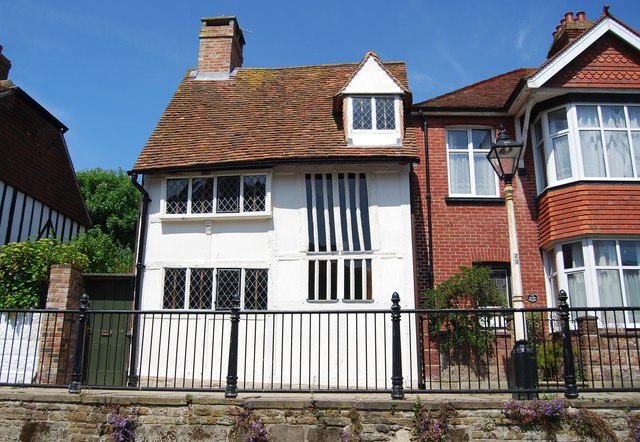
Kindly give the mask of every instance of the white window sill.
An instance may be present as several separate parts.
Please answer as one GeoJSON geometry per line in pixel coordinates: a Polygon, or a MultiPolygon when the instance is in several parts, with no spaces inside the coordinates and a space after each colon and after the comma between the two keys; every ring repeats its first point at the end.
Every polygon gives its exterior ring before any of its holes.
{"type": "Polygon", "coordinates": [[[230,220],[228,221],[243,220],[251,220],[268,219],[272,217],[272,212],[249,212],[247,213],[235,213],[213,214],[164,214],[156,217],[157,221],[166,222],[201,221],[209,221],[214,220],[219,221],[230,220]]]}

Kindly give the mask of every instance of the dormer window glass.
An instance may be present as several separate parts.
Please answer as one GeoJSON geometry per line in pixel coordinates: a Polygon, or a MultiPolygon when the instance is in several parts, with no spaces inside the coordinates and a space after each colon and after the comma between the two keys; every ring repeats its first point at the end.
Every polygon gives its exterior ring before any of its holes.
{"type": "Polygon", "coordinates": [[[352,106],[353,130],[360,130],[392,130],[396,130],[396,120],[395,97],[352,97],[352,106]]]}

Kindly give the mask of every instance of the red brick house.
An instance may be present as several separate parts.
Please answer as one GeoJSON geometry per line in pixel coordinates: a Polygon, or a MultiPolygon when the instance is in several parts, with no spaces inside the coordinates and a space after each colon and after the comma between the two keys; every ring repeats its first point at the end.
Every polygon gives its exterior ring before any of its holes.
{"type": "Polygon", "coordinates": [[[558,290],[563,289],[569,293],[571,306],[640,306],[640,34],[610,14],[606,8],[596,21],[587,20],[584,13],[567,13],[554,33],[547,59],[537,68],[514,70],[414,105],[414,124],[421,160],[414,168],[414,199],[417,270],[417,288],[419,292],[442,281],[458,271],[459,266],[485,264],[493,267],[508,293],[510,256],[507,232],[507,216],[499,182],[486,159],[489,146],[485,135],[495,140],[497,126],[503,123],[512,138],[525,143],[525,151],[515,181],[515,205],[525,306],[553,307],[558,290]],[[537,294],[537,301],[527,302],[527,295],[537,294]]]}
{"type": "Polygon", "coordinates": [[[3,157],[0,163],[0,244],[44,237],[56,237],[65,241],[86,230],[91,224],[76,178],[63,134],[69,129],[23,90],[8,79],[11,63],[3,54],[0,45],[0,143],[3,157]]]}

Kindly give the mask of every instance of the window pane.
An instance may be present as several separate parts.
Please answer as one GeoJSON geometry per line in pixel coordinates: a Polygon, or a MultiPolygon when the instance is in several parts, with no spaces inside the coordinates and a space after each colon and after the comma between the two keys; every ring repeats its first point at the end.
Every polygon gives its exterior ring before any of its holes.
{"type": "Polygon", "coordinates": [[[326,189],[327,201],[329,224],[329,240],[330,242],[329,246],[331,251],[337,251],[336,232],[336,227],[334,214],[333,185],[333,177],[330,173],[325,175],[326,179],[326,189]]]}
{"type": "Polygon", "coordinates": [[[635,162],[636,172],[636,176],[640,176],[640,132],[632,132],[631,135],[632,145],[635,162]]]}
{"type": "Polygon", "coordinates": [[[343,250],[352,250],[351,246],[351,242],[349,240],[349,226],[350,220],[347,216],[347,201],[345,183],[345,174],[341,173],[338,176],[338,188],[339,198],[340,216],[342,236],[343,246],[343,250]]]}
{"type": "Polygon", "coordinates": [[[536,149],[536,155],[537,153],[540,168],[540,172],[541,188],[543,189],[547,187],[547,162],[545,152],[545,147],[544,143],[539,143],[536,149]]]}
{"type": "Polygon", "coordinates": [[[394,98],[385,97],[385,98],[375,98],[376,106],[376,128],[383,130],[392,130],[396,128],[394,98]]]}
{"type": "Polygon", "coordinates": [[[188,191],[188,179],[168,179],[167,184],[166,213],[169,214],[182,214],[187,213],[188,191]]]}
{"type": "Polygon", "coordinates": [[[239,213],[240,176],[223,176],[218,178],[217,199],[217,213],[239,213]]]}
{"type": "Polygon", "coordinates": [[[449,149],[461,149],[468,150],[468,137],[467,130],[447,130],[447,141],[449,149]]]}
{"type": "Polygon", "coordinates": [[[504,269],[492,269],[491,280],[493,284],[500,292],[503,296],[508,306],[511,306],[511,298],[509,290],[509,275],[508,270],[504,269]]]}
{"type": "Polygon", "coordinates": [[[579,241],[575,243],[562,245],[563,263],[565,269],[579,268],[584,267],[584,261],[583,256],[582,245],[579,241]]]}
{"type": "Polygon", "coordinates": [[[578,123],[579,127],[600,127],[598,116],[597,107],[595,106],[576,106],[578,119],[578,123]]]}
{"type": "Polygon", "coordinates": [[[640,266],[640,241],[619,241],[622,265],[625,266],[640,266]]]}
{"type": "Polygon", "coordinates": [[[567,275],[568,286],[569,294],[569,301],[571,307],[587,307],[586,292],[585,285],[584,272],[580,272],[578,273],[572,273],[567,275]]]}
{"type": "Polygon", "coordinates": [[[266,205],[266,175],[248,175],[243,178],[244,183],[243,194],[243,211],[248,212],[260,212],[265,211],[266,205]]]}
{"type": "Polygon", "coordinates": [[[309,251],[315,251],[315,238],[314,227],[313,214],[312,191],[312,177],[310,174],[306,174],[305,177],[306,194],[307,208],[307,216],[308,238],[309,243],[308,248],[309,251]]]}
{"type": "Polygon", "coordinates": [[[606,172],[604,160],[604,154],[600,132],[601,131],[584,131],[580,131],[580,140],[583,164],[584,174],[587,177],[606,177],[606,172]]]}
{"type": "Polygon", "coordinates": [[[597,266],[617,266],[617,261],[615,241],[608,241],[593,241],[593,245],[595,262],[597,266]]]}
{"type": "Polygon", "coordinates": [[[625,120],[624,111],[622,106],[602,106],[601,109],[603,124],[604,127],[611,128],[622,128],[626,127],[625,120]]]}
{"type": "Polygon", "coordinates": [[[490,150],[492,141],[491,138],[491,134],[490,130],[482,129],[472,129],[472,141],[473,149],[481,149],[490,150]]]}
{"type": "Polygon", "coordinates": [[[620,283],[619,273],[617,269],[613,270],[597,270],[596,273],[600,303],[602,307],[622,306],[622,295],[620,283]]]}
{"type": "Polygon", "coordinates": [[[536,143],[540,143],[542,141],[543,137],[542,124],[542,120],[539,120],[535,123],[534,128],[534,134],[536,139],[536,143]]]}
{"type": "Polygon", "coordinates": [[[629,120],[629,127],[634,128],[640,128],[640,107],[636,106],[629,106],[628,108],[629,120]]]}
{"type": "Polygon", "coordinates": [[[189,306],[190,309],[212,309],[213,287],[213,276],[214,272],[212,268],[202,269],[192,268],[190,272],[189,306]]]}
{"type": "Polygon", "coordinates": [[[186,278],[186,268],[166,268],[164,278],[163,309],[183,309],[185,302],[186,278]]]}
{"type": "MultiPolygon", "coordinates": [[[[625,286],[625,290],[627,299],[627,306],[633,306],[635,307],[640,306],[640,270],[625,270],[623,273],[625,286]]],[[[635,315],[638,315],[637,311],[635,315]]]]}
{"type": "Polygon", "coordinates": [[[607,152],[607,157],[610,177],[632,177],[633,173],[631,161],[631,156],[629,148],[627,133],[618,131],[605,131],[605,140],[607,152]]]}
{"type": "Polygon", "coordinates": [[[213,213],[213,200],[214,178],[194,178],[192,181],[192,202],[191,213],[213,213]]]}
{"type": "Polygon", "coordinates": [[[469,160],[467,153],[450,153],[449,156],[450,180],[450,185],[451,193],[456,194],[471,194],[469,160]]]}
{"type": "Polygon", "coordinates": [[[323,183],[323,174],[315,174],[315,185],[316,207],[316,220],[317,224],[316,226],[318,237],[318,243],[319,251],[327,251],[326,237],[325,210],[324,195],[325,195],[323,183]]]}
{"type": "Polygon", "coordinates": [[[216,309],[230,309],[232,306],[232,296],[240,294],[240,281],[241,269],[219,269],[217,273],[216,290],[216,309]]]}
{"type": "Polygon", "coordinates": [[[353,129],[372,129],[371,101],[371,98],[367,97],[353,97],[352,101],[353,109],[353,129]]]}
{"type": "Polygon", "coordinates": [[[554,134],[564,130],[568,129],[566,110],[562,108],[548,114],[548,118],[549,130],[551,134],[554,134]]]}
{"type": "Polygon", "coordinates": [[[347,221],[350,223],[353,234],[352,236],[353,246],[350,250],[359,251],[363,250],[360,240],[360,235],[357,216],[357,208],[358,208],[356,200],[356,173],[348,173],[348,187],[349,191],[348,193],[350,212],[350,219],[347,221]]]}
{"type": "Polygon", "coordinates": [[[245,269],[245,276],[244,308],[248,310],[266,310],[268,305],[267,299],[268,291],[268,269],[245,269]]]}
{"type": "Polygon", "coordinates": [[[559,137],[553,139],[553,147],[556,169],[556,176],[557,180],[569,178],[572,176],[571,161],[568,140],[567,135],[559,137]]]}
{"type": "Polygon", "coordinates": [[[485,153],[474,153],[474,167],[475,177],[476,195],[496,196],[496,175],[487,158],[485,153]]]}

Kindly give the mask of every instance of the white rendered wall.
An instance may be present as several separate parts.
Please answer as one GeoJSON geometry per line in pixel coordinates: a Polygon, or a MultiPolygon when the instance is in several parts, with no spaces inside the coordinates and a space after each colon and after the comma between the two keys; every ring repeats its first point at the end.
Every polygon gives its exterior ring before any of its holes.
{"type": "MultiPolygon", "coordinates": [[[[145,177],[145,186],[151,195],[142,300],[142,310],[162,310],[163,269],[167,267],[269,268],[268,311],[373,310],[390,309],[392,293],[399,292],[402,308],[414,308],[414,297],[409,165],[385,164],[349,166],[282,166],[273,168],[271,188],[272,216],[264,218],[169,220],[162,214],[165,177],[145,177]],[[308,242],[305,173],[365,172],[367,177],[372,253],[372,300],[359,302],[338,300],[328,302],[308,301],[308,242]]],[[[385,365],[383,354],[376,354],[372,347],[386,342],[387,358],[391,355],[389,314],[375,322],[362,316],[358,323],[334,319],[332,323],[308,325],[308,319],[286,318],[271,315],[243,322],[247,317],[241,317],[241,343],[248,342],[249,348],[240,348],[240,357],[250,359],[239,363],[239,376],[250,381],[265,376],[271,381],[299,385],[345,383],[348,372],[353,376],[355,365],[372,367],[349,380],[349,385],[355,388],[355,383],[390,382],[390,368],[385,365]],[[325,368],[326,379],[312,370],[317,365],[325,368]],[[362,351],[364,335],[369,337],[367,352],[362,351]],[[304,349],[290,353],[296,345],[304,349]],[[267,338],[259,337],[266,330],[267,338]]],[[[156,317],[154,324],[149,316],[141,342],[142,352],[139,359],[141,377],[200,379],[208,386],[207,378],[225,379],[229,320],[219,315],[206,317],[174,319],[156,317]],[[180,336],[167,336],[170,320],[174,331],[179,327],[182,331],[180,336]],[[159,336],[161,322],[163,326],[164,339],[159,336]],[[181,362],[185,357],[191,362],[185,366],[181,362]],[[187,322],[190,328],[189,335],[185,333],[187,322]],[[155,336],[151,342],[151,330],[155,330],[155,336]],[[219,341],[224,332],[225,344],[219,341]]],[[[403,321],[405,371],[411,365],[415,374],[415,335],[403,321]]]]}
{"type": "Polygon", "coordinates": [[[37,355],[40,332],[41,313],[19,312],[12,313],[0,313],[0,353],[0,383],[31,383],[36,374],[37,355]]]}

